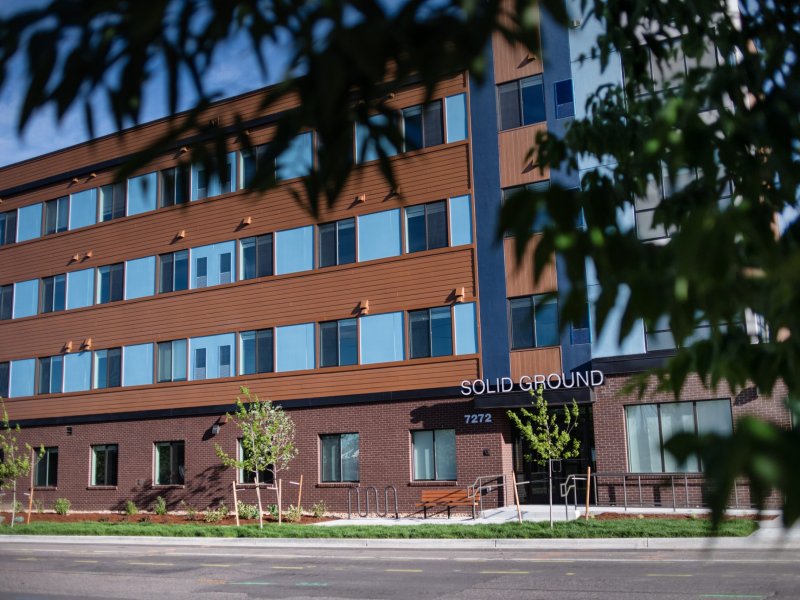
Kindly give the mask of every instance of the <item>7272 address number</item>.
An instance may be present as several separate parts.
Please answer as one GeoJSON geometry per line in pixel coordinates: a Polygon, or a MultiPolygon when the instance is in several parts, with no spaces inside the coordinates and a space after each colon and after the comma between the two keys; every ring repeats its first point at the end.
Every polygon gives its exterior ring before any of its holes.
{"type": "Polygon", "coordinates": [[[465,424],[478,424],[491,423],[493,422],[491,413],[475,413],[471,414],[464,414],[465,424]]]}

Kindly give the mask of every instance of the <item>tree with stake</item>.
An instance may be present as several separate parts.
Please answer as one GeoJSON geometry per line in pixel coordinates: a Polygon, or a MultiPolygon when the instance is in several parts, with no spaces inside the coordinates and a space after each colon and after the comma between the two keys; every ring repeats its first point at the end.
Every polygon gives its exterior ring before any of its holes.
{"type": "MultiPolygon", "coordinates": [[[[278,481],[277,474],[288,468],[288,463],[298,454],[294,442],[294,425],[290,417],[279,407],[274,405],[269,401],[262,401],[246,387],[241,387],[241,393],[245,398],[236,397],[237,411],[232,415],[228,415],[240,428],[242,435],[242,455],[237,458],[229,456],[219,445],[215,444],[217,455],[225,466],[240,469],[254,474],[259,514],[259,528],[263,528],[263,513],[259,474],[268,471],[272,473],[274,481],[278,481]]],[[[280,487],[278,501],[280,507],[280,487]]],[[[279,511],[279,524],[282,517],[279,511]]]]}
{"type": "MultiPolygon", "coordinates": [[[[24,447],[24,452],[20,452],[17,436],[20,430],[19,426],[11,427],[9,421],[7,413],[0,398],[0,410],[2,410],[2,422],[0,426],[0,489],[12,489],[11,527],[13,527],[16,515],[17,499],[17,479],[28,475],[32,467],[33,448],[26,443],[24,447]]],[[[44,449],[40,448],[38,455],[42,456],[44,449]]]]}

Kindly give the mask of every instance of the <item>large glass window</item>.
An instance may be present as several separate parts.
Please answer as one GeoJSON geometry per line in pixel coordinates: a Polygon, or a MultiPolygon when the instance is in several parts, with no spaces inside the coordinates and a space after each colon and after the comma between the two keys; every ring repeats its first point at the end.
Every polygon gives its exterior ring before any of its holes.
{"type": "Polygon", "coordinates": [[[447,246],[447,216],[445,200],[406,208],[406,252],[414,252],[434,249],[447,246]]]}
{"type": "Polygon", "coordinates": [[[171,442],[160,442],[155,444],[156,457],[155,462],[155,479],[156,485],[183,485],[185,481],[185,446],[183,441],[173,441],[171,442]]]}
{"type": "Polygon", "coordinates": [[[346,434],[320,435],[322,483],[333,482],[359,482],[359,433],[347,433],[346,434]]]}
{"type": "Polygon", "coordinates": [[[85,269],[78,271],[74,271],[67,274],[67,290],[66,305],[67,309],[72,309],[85,307],[93,304],[95,295],[94,290],[95,269],[85,269]]]}
{"type": "Polygon", "coordinates": [[[275,240],[276,268],[277,275],[310,270],[314,268],[314,242],[313,225],[289,230],[277,232],[275,240]]]}
{"type": "Polygon", "coordinates": [[[158,343],[157,382],[180,381],[185,381],[187,378],[187,339],[176,340],[158,343]]]}
{"type": "Polygon", "coordinates": [[[190,189],[190,169],[186,166],[178,166],[160,171],[161,181],[161,193],[159,203],[159,207],[166,207],[185,203],[189,201],[190,189]]]}
{"type": "Polygon", "coordinates": [[[260,277],[269,276],[273,274],[273,238],[272,234],[266,234],[258,236],[247,238],[240,240],[240,279],[245,280],[260,277]]]}
{"type": "Polygon", "coordinates": [[[309,323],[275,328],[276,348],[276,371],[281,372],[310,369],[315,368],[315,336],[314,331],[315,327],[313,323],[309,323]]]}
{"type": "Polygon", "coordinates": [[[0,286],[0,320],[4,320],[11,319],[13,314],[13,295],[14,288],[13,284],[2,286],[0,286]]]}
{"type": "Polygon", "coordinates": [[[26,206],[19,209],[17,215],[17,242],[20,242],[41,237],[42,233],[42,215],[43,203],[37,203],[37,204],[26,206]]]}
{"type": "Polygon", "coordinates": [[[39,307],[39,279],[14,283],[13,308],[13,319],[36,315],[39,307]]]}
{"type": "MultiPolygon", "coordinates": [[[[360,163],[378,159],[379,155],[379,148],[387,156],[393,156],[397,154],[397,150],[388,138],[381,138],[378,145],[374,139],[369,139],[369,131],[367,126],[356,123],[355,144],[355,150],[356,162],[360,163]]],[[[376,114],[367,118],[372,126],[378,128],[386,128],[390,120],[386,115],[380,114],[376,114]]]]}
{"type": "Polygon", "coordinates": [[[414,480],[444,480],[453,481],[457,479],[456,470],[456,454],[455,429],[441,429],[439,430],[427,430],[413,431],[412,435],[414,480]]]}
{"type": "MultiPolygon", "coordinates": [[[[263,468],[258,470],[258,481],[259,485],[264,484],[270,485],[274,483],[274,473],[271,467],[267,465],[263,468]]],[[[239,482],[245,484],[256,484],[256,472],[249,470],[239,469],[239,482]]],[[[244,460],[248,459],[251,454],[251,450],[243,445],[243,439],[239,439],[238,444],[239,454],[240,458],[244,460]]]]}
{"type": "Polygon", "coordinates": [[[133,299],[153,295],[155,292],[155,282],[156,256],[149,256],[138,259],[126,261],[125,266],[125,290],[124,295],[125,299],[133,299]]]}
{"type": "Polygon", "coordinates": [[[150,343],[127,346],[123,347],[123,363],[122,386],[148,385],[153,383],[154,345],[150,343]]]}
{"type": "Polygon", "coordinates": [[[266,169],[269,173],[269,180],[274,174],[274,159],[268,161],[266,156],[268,147],[266,143],[253,147],[249,150],[244,150],[240,153],[241,165],[241,183],[243,188],[251,188],[257,169],[266,169]]]}
{"type": "Polygon", "coordinates": [[[67,231],[69,227],[69,196],[56,199],[45,202],[45,219],[44,234],[47,235],[67,231]]]}
{"type": "Polygon", "coordinates": [[[276,160],[276,179],[279,181],[308,175],[313,167],[313,137],[312,132],[307,132],[297,136],[291,140],[287,148],[276,160]]]}
{"type": "Polygon", "coordinates": [[[118,444],[92,445],[92,470],[91,485],[96,486],[117,486],[118,464],[118,444]]]}
{"type": "Polygon", "coordinates": [[[69,222],[69,229],[71,230],[92,225],[97,222],[97,189],[94,188],[70,195],[69,222]]]}
{"type": "Polygon", "coordinates": [[[410,107],[402,110],[404,139],[404,151],[410,151],[444,143],[442,111],[442,103],[440,99],[429,104],[410,107]]]}
{"type": "Polygon", "coordinates": [[[38,380],[37,393],[44,394],[61,393],[63,388],[63,357],[59,355],[58,356],[39,358],[38,380]]]}
{"type": "Polygon", "coordinates": [[[353,365],[358,364],[357,319],[345,319],[343,320],[320,323],[320,367],[353,365]]]}
{"type": "Polygon", "coordinates": [[[189,250],[182,250],[177,252],[164,254],[159,255],[159,284],[158,293],[164,293],[188,289],[189,277],[189,250]]]}
{"type": "Polygon", "coordinates": [[[465,140],[467,135],[466,96],[464,93],[450,96],[445,99],[446,118],[446,141],[449,143],[465,140]]]}
{"type": "Polygon", "coordinates": [[[124,288],[124,263],[118,263],[97,268],[97,295],[96,302],[99,304],[122,300],[124,288]]]}
{"type": "Polygon", "coordinates": [[[509,301],[511,317],[511,327],[512,349],[554,346],[559,344],[559,337],[557,299],[544,295],[513,299],[509,301]]]}
{"type": "Polygon", "coordinates": [[[191,200],[194,201],[216,196],[234,191],[236,187],[236,152],[230,152],[226,157],[226,163],[222,168],[216,169],[203,164],[198,164],[192,165],[191,172],[192,183],[191,188],[191,200]]]}
{"type": "Polygon", "coordinates": [[[15,243],[16,241],[17,217],[17,210],[1,213],[0,214],[0,246],[15,243]]]}
{"type": "Polygon", "coordinates": [[[471,199],[469,195],[454,197],[449,199],[450,214],[450,245],[457,246],[472,243],[472,220],[471,199]]]}
{"type": "Polygon", "coordinates": [[[404,360],[404,321],[402,312],[383,314],[364,316],[359,319],[359,332],[361,355],[361,364],[369,364],[404,360]]]}
{"type": "Polygon", "coordinates": [[[240,332],[240,346],[241,358],[239,368],[239,375],[272,372],[274,368],[274,337],[272,328],[253,331],[240,332]]]}
{"type": "Polygon", "coordinates": [[[419,358],[451,355],[453,351],[451,313],[450,307],[440,307],[409,312],[410,344],[411,358],[419,358]]]}
{"type": "Polygon", "coordinates": [[[469,303],[462,303],[454,305],[455,333],[455,340],[456,354],[459,355],[477,353],[477,331],[476,304],[473,302],[469,303]]]}
{"type": "Polygon", "coordinates": [[[358,217],[358,261],[364,261],[400,255],[401,249],[400,214],[399,209],[385,211],[364,215],[358,217]]]}
{"type": "Polygon", "coordinates": [[[122,356],[121,347],[102,350],[94,351],[94,389],[101,389],[121,386],[122,367],[122,356]]]}
{"type": "Polygon", "coordinates": [[[703,469],[697,456],[692,456],[684,463],[680,463],[664,448],[664,444],[677,434],[684,432],[703,434],[711,432],[729,434],[732,430],[731,404],[729,399],[722,399],[692,402],[681,402],[625,406],[629,468],[631,472],[696,472],[703,469]]]}
{"type": "Polygon", "coordinates": [[[99,188],[98,201],[99,207],[98,212],[100,221],[104,222],[123,217],[125,216],[126,206],[126,186],[124,182],[121,182],[104,186],[99,188]]]}
{"type": "Polygon", "coordinates": [[[234,362],[235,333],[193,338],[189,341],[189,354],[191,362],[189,374],[191,380],[215,379],[221,377],[227,377],[233,375],[232,366],[234,362]]]}
{"type": "Polygon", "coordinates": [[[42,285],[41,312],[46,313],[64,310],[66,306],[66,275],[62,274],[50,277],[46,277],[42,279],[42,285]]]}
{"type": "Polygon", "coordinates": [[[58,447],[46,447],[43,454],[39,457],[36,464],[34,485],[38,487],[53,487],[57,486],[58,480],[58,447]]]}
{"type": "Polygon", "coordinates": [[[0,398],[9,398],[10,382],[10,362],[0,362],[0,398]]]}
{"type": "Polygon", "coordinates": [[[232,263],[233,255],[235,251],[235,241],[229,241],[191,249],[192,272],[191,283],[192,289],[213,286],[233,282],[232,263]]]}
{"type": "Polygon", "coordinates": [[[352,218],[325,224],[319,226],[319,266],[324,267],[351,263],[355,262],[355,219],[352,218]]]}
{"type": "Polygon", "coordinates": [[[36,359],[24,359],[11,361],[10,366],[9,398],[29,396],[34,395],[35,382],[36,376],[36,359]]]}
{"type": "Polygon", "coordinates": [[[88,391],[91,386],[91,377],[92,355],[90,351],[81,352],[66,354],[64,357],[64,392],[88,391]]]}
{"type": "Polygon", "coordinates": [[[154,172],[128,179],[127,202],[127,215],[133,215],[155,210],[157,206],[157,172],[154,172]]]}
{"type": "Polygon", "coordinates": [[[504,130],[546,121],[543,87],[543,80],[541,74],[531,77],[499,85],[498,89],[500,122],[500,129],[504,130]]]}

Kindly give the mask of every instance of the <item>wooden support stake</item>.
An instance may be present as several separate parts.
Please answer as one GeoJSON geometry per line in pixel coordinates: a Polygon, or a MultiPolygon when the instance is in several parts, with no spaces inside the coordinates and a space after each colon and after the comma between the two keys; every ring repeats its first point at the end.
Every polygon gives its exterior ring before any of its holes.
{"type": "Polygon", "coordinates": [[[301,500],[302,496],[303,480],[303,474],[300,475],[299,484],[298,500],[297,504],[298,508],[302,515],[301,500]]]}
{"type": "Polygon", "coordinates": [[[589,517],[590,492],[591,486],[591,469],[590,465],[587,469],[587,482],[586,497],[585,520],[588,521],[589,517]]]}
{"type": "Polygon", "coordinates": [[[236,481],[233,481],[232,484],[234,503],[236,526],[240,526],[240,522],[238,505],[236,485],[236,481]]]}
{"type": "Polygon", "coordinates": [[[277,490],[278,512],[278,523],[281,524],[282,522],[282,504],[281,500],[282,494],[282,481],[279,477],[277,484],[277,490]]]}
{"type": "Polygon", "coordinates": [[[26,524],[30,524],[32,509],[33,507],[34,489],[35,451],[31,448],[31,456],[30,483],[30,487],[29,504],[27,517],[26,524]]]}
{"type": "Polygon", "coordinates": [[[517,509],[518,517],[518,522],[522,524],[522,518],[520,505],[519,500],[517,485],[515,474],[512,470],[512,481],[514,492],[514,496],[517,509]]]}

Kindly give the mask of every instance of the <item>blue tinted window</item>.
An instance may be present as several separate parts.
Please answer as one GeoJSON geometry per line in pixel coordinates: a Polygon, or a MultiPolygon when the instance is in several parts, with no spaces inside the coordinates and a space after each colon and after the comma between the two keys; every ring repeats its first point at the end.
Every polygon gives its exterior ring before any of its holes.
{"type": "Polygon", "coordinates": [[[125,272],[125,299],[131,299],[153,295],[155,292],[155,256],[126,261],[125,272]]]}
{"type": "Polygon", "coordinates": [[[63,385],[63,356],[59,356],[47,357],[39,359],[38,378],[37,394],[44,394],[61,393],[63,385]]]}
{"type": "Polygon", "coordinates": [[[20,242],[41,237],[42,229],[42,203],[32,205],[23,207],[18,210],[17,228],[17,242],[20,242]]]}
{"type": "Polygon", "coordinates": [[[314,324],[311,323],[275,328],[276,352],[276,372],[282,372],[315,368],[315,345],[314,324]]]}
{"type": "Polygon", "coordinates": [[[70,195],[69,228],[70,230],[91,225],[97,223],[97,189],[95,188],[70,195]]]}
{"type": "Polygon", "coordinates": [[[46,277],[42,279],[42,294],[40,312],[45,313],[64,310],[66,305],[66,277],[64,274],[51,277],[46,277]]]}
{"type": "Polygon", "coordinates": [[[157,172],[147,174],[132,178],[128,180],[127,207],[127,215],[133,215],[157,209],[156,208],[157,190],[157,172]]]}
{"type": "Polygon", "coordinates": [[[64,392],[70,392],[85,391],[90,389],[91,379],[91,363],[92,353],[87,351],[64,355],[64,392]]]}
{"type": "Polygon", "coordinates": [[[575,115],[574,104],[573,83],[571,79],[555,82],[555,98],[556,118],[559,119],[571,117],[575,115]]]}
{"type": "Polygon", "coordinates": [[[451,313],[449,307],[435,308],[409,312],[409,323],[411,358],[417,358],[452,355],[452,336],[451,313]]]}
{"type": "Polygon", "coordinates": [[[470,195],[465,195],[452,198],[449,200],[450,206],[450,234],[451,246],[457,246],[472,243],[472,218],[470,195]]]}
{"type": "Polygon", "coordinates": [[[446,120],[446,139],[447,143],[455,142],[465,140],[467,136],[466,97],[464,93],[445,98],[446,120]]]}
{"type": "Polygon", "coordinates": [[[308,175],[313,167],[313,137],[311,132],[306,132],[295,137],[289,144],[287,148],[276,160],[276,177],[279,181],[308,175]]]}
{"type": "Polygon", "coordinates": [[[358,255],[359,261],[365,261],[399,255],[401,251],[400,218],[399,208],[387,211],[359,216],[358,221],[358,255]]]}
{"type": "Polygon", "coordinates": [[[242,332],[240,335],[240,346],[241,358],[239,368],[239,375],[269,372],[274,371],[274,350],[273,333],[272,329],[265,329],[263,330],[242,332]]]}
{"type": "Polygon", "coordinates": [[[13,318],[20,318],[34,315],[38,313],[39,293],[39,280],[28,280],[30,281],[19,282],[14,284],[13,312],[13,318]]]}
{"type": "Polygon", "coordinates": [[[123,347],[123,366],[122,385],[126,386],[145,385],[153,383],[154,356],[153,343],[136,345],[123,347]]]}
{"type": "Polygon", "coordinates": [[[124,282],[124,263],[116,263],[118,264],[109,265],[98,268],[97,273],[97,280],[96,299],[98,304],[123,300],[124,282]]]}
{"type": "Polygon", "coordinates": [[[192,272],[191,285],[192,289],[218,285],[232,281],[232,257],[235,250],[235,241],[229,241],[191,249],[191,258],[192,272]]]}
{"type": "Polygon", "coordinates": [[[523,125],[529,125],[546,121],[542,78],[538,76],[521,80],[520,84],[521,90],[522,112],[523,125]]]}
{"type": "Polygon", "coordinates": [[[360,318],[360,329],[361,364],[369,364],[404,360],[404,337],[403,312],[364,316],[360,318]]]}
{"type": "MultiPolygon", "coordinates": [[[[375,141],[368,139],[369,132],[367,127],[363,125],[356,125],[356,162],[365,162],[377,159],[379,155],[375,141]]],[[[389,140],[385,138],[381,138],[380,145],[386,156],[393,156],[397,154],[397,150],[389,140]]],[[[385,115],[379,114],[370,116],[368,120],[374,126],[379,127],[388,125],[388,119],[385,115]]]]}
{"type": "Polygon", "coordinates": [[[457,355],[468,354],[472,354],[477,352],[477,331],[476,308],[475,303],[464,303],[454,305],[455,331],[456,340],[455,345],[457,355]]]}
{"type": "Polygon", "coordinates": [[[157,382],[175,381],[185,381],[187,377],[187,340],[182,339],[158,343],[157,382]]]}
{"type": "Polygon", "coordinates": [[[233,351],[236,341],[234,333],[194,338],[189,340],[189,354],[191,361],[189,374],[191,380],[202,379],[212,379],[231,375],[231,373],[220,369],[226,364],[224,359],[228,357],[228,368],[234,361],[233,351]]]}
{"type": "Polygon", "coordinates": [[[192,183],[191,188],[191,200],[193,201],[215,196],[234,191],[236,188],[236,152],[230,152],[226,157],[226,163],[221,169],[209,169],[205,164],[198,164],[192,165],[191,174],[192,183]]]}
{"type": "Polygon", "coordinates": [[[69,227],[69,197],[64,197],[52,200],[45,203],[45,235],[67,231],[69,227]]]}
{"type": "Polygon", "coordinates": [[[10,372],[10,382],[9,397],[14,398],[14,397],[31,396],[34,394],[34,389],[36,366],[36,359],[19,360],[11,361],[10,372]]]}
{"type": "Polygon", "coordinates": [[[356,319],[346,319],[344,320],[320,323],[320,367],[353,365],[358,363],[357,323],[356,319]]]}
{"type": "Polygon", "coordinates": [[[13,210],[5,213],[0,213],[0,246],[16,242],[17,226],[17,211],[13,210]]]}
{"type": "Polygon", "coordinates": [[[94,300],[94,269],[87,269],[73,272],[67,273],[67,309],[72,309],[84,307],[92,305],[94,300]]]}
{"type": "Polygon", "coordinates": [[[313,269],[314,245],[314,236],[313,225],[290,230],[277,232],[275,236],[276,271],[278,275],[313,269]]]}
{"type": "Polygon", "coordinates": [[[118,387],[121,385],[122,377],[122,353],[121,348],[113,348],[105,350],[99,350],[94,352],[94,389],[100,389],[118,387]]]}

